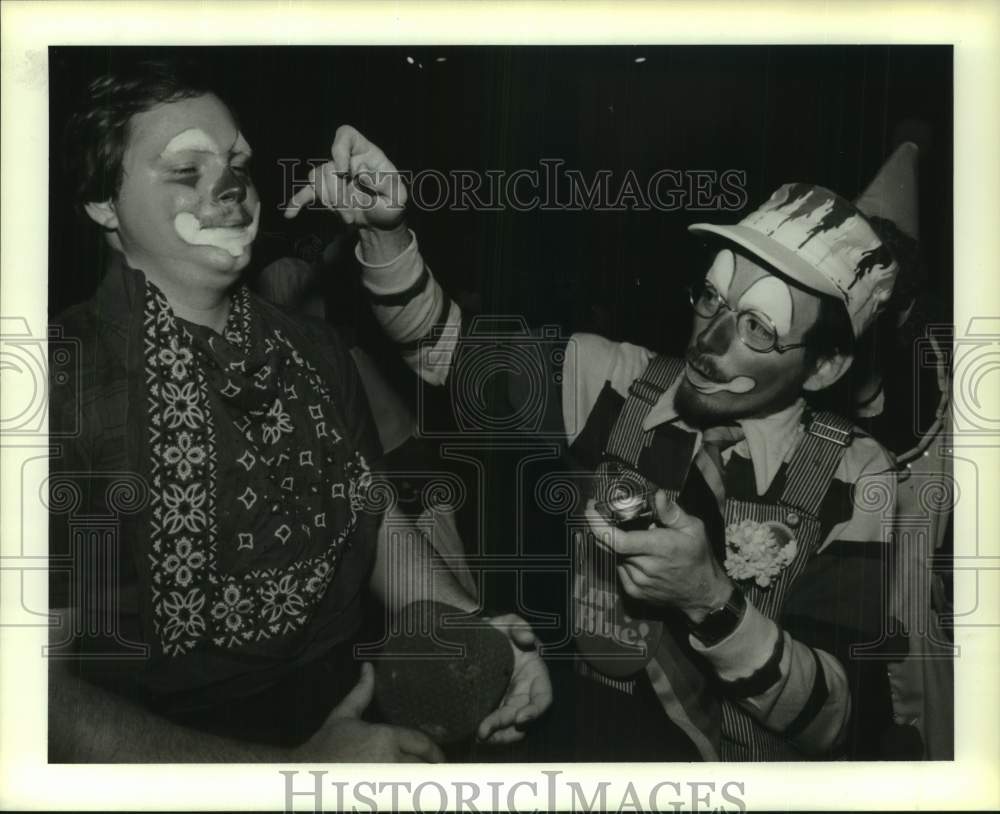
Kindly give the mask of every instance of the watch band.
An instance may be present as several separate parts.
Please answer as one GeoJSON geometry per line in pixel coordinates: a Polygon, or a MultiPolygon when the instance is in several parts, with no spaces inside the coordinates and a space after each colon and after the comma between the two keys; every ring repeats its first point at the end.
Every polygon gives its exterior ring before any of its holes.
{"type": "Polygon", "coordinates": [[[722,606],[712,609],[701,622],[692,625],[690,632],[700,643],[706,646],[711,646],[720,642],[735,631],[746,612],[747,602],[745,597],[738,587],[734,585],[730,597],[722,606]]]}

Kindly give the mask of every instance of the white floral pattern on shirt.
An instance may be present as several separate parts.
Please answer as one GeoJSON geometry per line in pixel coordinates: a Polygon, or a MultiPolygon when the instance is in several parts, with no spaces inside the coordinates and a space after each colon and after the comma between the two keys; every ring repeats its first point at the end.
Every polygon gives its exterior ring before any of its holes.
{"type": "MultiPolygon", "coordinates": [[[[237,488],[234,506],[219,507],[216,494],[219,466],[215,420],[223,420],[210,407],[207,381],[189,331],[174,316],[161,292],[149,285],[144,320],[149,444],[151,453],[150,565],[154,627],[164,654],[177,658],[203,643],[230,649],[286,635],[305,626],[336,574],[336,564],[356,526],[372,478],[366,461],[356,450],[347,460],[339,459],[344,478],[323,484],[323,495],[348,493],[350,510],[343,527],[326,531],[326,513],[298,507],[296,478],[287,475],[270,493],[261,493],[258,459],[265,468],[294,465],[309,473],[303,483],[315,484],[322,468],[312,454],[287,453],[283,439],[294,431],[293,419],[279,396],[255,414],[256,426],[247,414],[231,419],[248,446],[232,459],[247,480],[245,488],[237,488]],[[281,568],[252,568],[237,575],[224,573],[220,566],[220,546],[249,558],[270,546],[286,544],[292,552],[293,527],[299,547],[319,532],[322,543],[317,556],[300,556],[281,568]],[[264,542],[252,522],[267,507],[278,520],[295,511],[300,522],[278,523],[264,542]],[[230,527],[237,527],[232,540],[219,540],[219,512],[230,527]]],[[[268,352],[281,351],[296,364],[310,390],[324,404],[332,403],[331,395],[318,371],[296,351],[279,329],[263,339],[268,352]]],[[[227,341],[236,349],[249,344],[251,318],[249,297],[243,288],[236,294],[223,337],[213,337],[208,344],[227,341]]],[[[222,396],[239,398],[242,360],[230,364],[231,375],[222,396]]],[[[334,430],[327,438],[325,448],[333,452],[341,438],[334,430]]],[[[298,399],[294,384],[279,389],[285,399],[298,399]]],[[[271,377],[258,373],[249,378],[257,389],[271,377]]],[[[327,423],[334,419],[318,404],[319,416],[327,423]]]]}
{"type": "Polygon", "coordinates": [[[189,432],[182,432],[177,435],[177,444],[167,447],[164,453],[164,459],[169,465],[176,466],[178,476],[182,481],[190,478],[194,467],[198,466],[204,462],[206,453],[204,447],[193,443],[189,432]]]}
{"type": "Polygon", "coordinates": [[[274,444],[278,442],[283,434],[292,433],[292,428],[290,416],[283,408],[281,400],[276,398],[271,408],[267,413],[262,425],[262,432],[265,443],[274,444]]]}
{"type": "Polygon", "coordinates": [[[162,567],[165,572],[173,577],[177,585],[185,588],[190,585],[194,576],[206,563],[206,558],[203,552],[194,549],[192,539],[186,536],[182,536],[176,539],[174,550],[162,560],[162,567]]]}

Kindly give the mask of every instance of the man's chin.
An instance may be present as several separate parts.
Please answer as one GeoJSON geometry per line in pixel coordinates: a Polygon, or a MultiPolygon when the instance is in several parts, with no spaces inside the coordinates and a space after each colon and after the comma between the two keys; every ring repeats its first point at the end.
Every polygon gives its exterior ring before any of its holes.
{"type": "Polygon", "coordinates": [[[201,255],[207,259],[207,263],[215,271],[237,275],[249,265],[252,257],[252,244],[246,244],[239,255],[235,256],[227,249],[209,245],[196,247],[201,255]]]}

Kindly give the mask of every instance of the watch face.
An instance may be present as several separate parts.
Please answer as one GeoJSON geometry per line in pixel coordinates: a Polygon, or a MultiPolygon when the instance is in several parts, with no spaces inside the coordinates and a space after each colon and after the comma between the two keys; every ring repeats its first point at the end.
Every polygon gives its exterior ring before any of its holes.
{"type": "Polygon", "coordinates": [[[698,640],[707,645],[715,644],[730,635],[736,628],[741,620],[746,607],[746,600],[738,588],[734,587],[733,592],[726,604],[709,612],[703,620],[692,629],[692,633],[698,640]]]}

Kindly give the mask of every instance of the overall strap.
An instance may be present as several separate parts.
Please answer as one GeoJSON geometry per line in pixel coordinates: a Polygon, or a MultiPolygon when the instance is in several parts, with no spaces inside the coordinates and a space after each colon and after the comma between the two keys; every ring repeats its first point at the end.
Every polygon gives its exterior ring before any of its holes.
{"type": "MultiPolygon", "coordinates": [[[[657,650],[663,634],[663,621],[647,617],[648,609],[630,601],[621,591],[616,570],[616,557],[594,541],[588,531],[584,544],[575,550],[573,594],[574,608],[574,633],[579,654],[599,673],[616,680],[627,679],[643,668],[657,650]]],[[[614,423],[601,460],[596,468],[592,482],[592,494],[600,501],[607,501],[623,492],[636,495],[647,493],[652,485],[638,470],[638,462],[644,445],[651,443],[653,434],[642,430],[643,420],[681,369],[681,363],[658,356],[651,361],[643,375],[631,384],[628,397],[614,423]]]]}
{"type": "MultiPolygon", "coordinates": [[[[708,686],[686,642],[686,629],[681,631],[675,621],[668,623],[658,619],[646,623],[651,631],[647,639],[652,658],[647,658],[644,666],[649,681],[660,705],[672,722],[683,730],[705,760],[718,760],[718,750],[721,714],[717,698],[708,686]]],[[[602,462],[597,469],[597,495],[602,498],[625,478],[642,488],[650,485],[646,478],[638,473],[638,463],[642,450],[652,443],[655,430],[643,431],[642,424],[663,394],[683,371],[684,361],[658,355],[651,361],[643,375],[631,383],[626,401],[613,426],[605,448],[602,462]],[[616,471],[621,464],[631,469],[631,476],[616,471]]],[[[597,664],[597,670],[607,669],[607,664],[597,664]]]]}
{"type": "Polygon", "coordinates": [[[843,455],[853,439],[853,426],[849,421],[831,412],[823,411],[809,415],[806,419],[803,438],[789,463],[781,503],[814,517],[818,515],[820,507],[843,455]]]}
{"type": "Polygon", "coordinates": [[[605,447],[605,458],[622,462],[633,468],[637,465],[642,449],[651,442],[654,430],[643,431],[642,423],[662,395],[683,369],[683,361],[660,355],[651,360],[642,376],[631,382],[625,403],[615,422],[605,447]]]}

